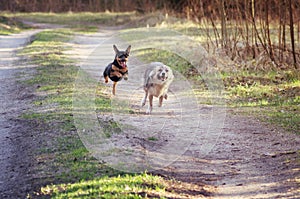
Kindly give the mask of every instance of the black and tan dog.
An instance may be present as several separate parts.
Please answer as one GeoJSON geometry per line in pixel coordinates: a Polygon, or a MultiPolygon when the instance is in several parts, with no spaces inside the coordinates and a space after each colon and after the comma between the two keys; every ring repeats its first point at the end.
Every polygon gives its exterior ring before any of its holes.
{"type": "Polygon", "coordinates": [[[131,47],[131,45],[129,45],[127,49],[125,51],[121,51],[114,45],[113,44],[113,48],[115,52],[115,57],[114,61],[107,66],[104,71],[103,74],[105,81],[105,83],[108,83],[108,78],[112,80],[110,81],[113,81],[113,88],[112,92],[114,96],[115,95],[116,87],[117,82],[123,79],[126,80],[128,79],[128,70],[127,63],[131,47]]]}

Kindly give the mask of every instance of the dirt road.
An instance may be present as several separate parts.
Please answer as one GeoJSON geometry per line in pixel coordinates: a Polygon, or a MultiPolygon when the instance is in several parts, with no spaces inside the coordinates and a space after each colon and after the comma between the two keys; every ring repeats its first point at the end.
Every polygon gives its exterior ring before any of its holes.
{"type": "Polygon", "coordinates": [[[32,159],[39,145],[39,132],[32,130],[39,125],[31,121],[23,120],[20,116],[31,108],[34,95],[34,89],[20,83],[22,81],[33,77],[35,70],[35,66],[30,65],[20,57],[16,53],[29,43],[34,35],[46,28],[57,28],[61,27],[60,25],[38,24],[29,23],[38,29],[23,32],[19,34],[12,34],[8,36],[0,36],[0,109],[0,194],[0,198],[26,198],[27,194],[35,190],[38,184],[34,175],[32,159]]]}
{"type": "Polygon", "coordinates": [[[123,81],[118,84],[116,97],[111,95],[111,83],[101,92],[111,99],[112,114],[96,112],[94,107],[95,93],[99,81],[104,85],[101,75],[104,68],[114,58],[112,43],[125,49],[128,44],[120,39],[114,30],[103,30],[93,35],[79,35],[74,39],[73,50],[69,52],[74,58],[79,58],[79,64],[84,71],[88,72],[95,81],[88,81],[79,75],[77,82],[77,92],[78,107],[86,110],[84,115],[76,115],[78,131],[87,148],[97,157],[109,163],[112,167],[127,171],[139,171],[146,169],[154,173],[170,175],[180,180],[199,184],[206,183],[217,189],[212,198],[299,198],[299,162],[295,161],[299,158],[300,140],[299,136],[293,135],[260,122],[253,118],[234,114],[233,110],[215,105],[195,104],[195,96],[191,93],[183,95],[183,91],[180,85],[185,84],[184,88],[190,89],[186,81],[180,74],[176,73],[176,79],[171,87],[172,92],[162,108],[155,106],[152,116],[145,115],[146,108],[139,105],[143,95],[141,87],[142,82],[141,78],[146,64],[140,62],[135,56],[134,50],[137,44],[132,46],[133,51],[129,63],[129,81],[123,81]],[[99,124],[99,117],[101,122],[117,122],[119,130],[123,133],[113,133],[108,136],[104,133],[103,125],[99,124]],[[89,87],[92,91],[88,93],[81,93],[82,87],[89,87]]]}
{"type": "Polygon", "coordinates": [[[29,104],[32,91],[17,82],[32,75],[32,69],[28,66],[24,65],[21,60],[16,54],[20,48],[30,42],[31,36],[37,33],[40,30],[34,30],[32,31],[27,31],[20,34],[15,34],[8,36],[0,36],[0,100],[0,152],[0,198],[22,198],[26,197],[26,193],[32,188],[29,179],[32,179],[29,175],[31,161],[28,153],[31,149],[31,145],[27,142],[28,140],[30,124],[28,124],[19,119],[19,116],[31,106],[29,104]]]}
{"type": "MultiPolygon", "coordinates": [[[[91,35],[78,35],[72,44],[73,50],[69,52],[70,56],[78,60],[78,65],[92,77],[94,81],[88,81],[80,75],[75,83],[77,91],[82,87],[91,85],[91,93],[75,93],[74,108],[85,108],[84,115],[74,115],[78,130],[83,142],[96,157],[103,158],[112,166],[120,169],[134,171],[144,169],[163,175],[169,175],[186,182],[209,185],[216,192],[211,198],[299,198],[299,163],[295,158],[299,157],[300,141],[299,136],[287,133],[262,123],[250,117],[236,115],[229,108],[203,104],[195,105],[199,96],[195,96],[192,92],[184,93],[179,85],[183,84],[190,88],[183,77],[176,73],[178,81],[174,81],[169,98],[160,110],[156,105],[152,115],[144,115],[146,107],[140,107],[140,100],[143,94],[141,88],[141,76],[145,65],[138,60],[133,50],[129,64],[129,80],[120,82],[117,88],[117,93],[115,97],[111,96],[111,84],[106,85],[102,93],[111,99],[112,114],[96,112],[93,105],[95,97],[95,90],[100,80],[103,69],[114,57],[112,46],[113,42],[122,49],[129,45],[116,37],[111,37],[117,31],[102,29],[99,33],[91,35]],[[108,122],[117,122],[118,126],[122,131],[103,136],[101,121],[108,122]],[[213,116],[222,114],[222,117],[212,120],[213,116]],[[94,137],[96,132],[98,137],[94,137]],[[91,136],[89,140],[85,138],[91,136]]],[[[1,57],[0,64],[1,101],[0,130],[1,163],[0,198],[23,198],[27,191],[32,190],[34,175],[31,171],[31,152],[37,143],[31,138],[35,136],[30,130],[30,124],[18,119],[19,115],[30,107],[30,91],[16,82],[18,77],[26,78],[33,71],[23,66],[15,56],[15,50],[26,43],[28,39],[34,32],[28,32],[18,35],[1,37],[0,44],[1,57]]]]}

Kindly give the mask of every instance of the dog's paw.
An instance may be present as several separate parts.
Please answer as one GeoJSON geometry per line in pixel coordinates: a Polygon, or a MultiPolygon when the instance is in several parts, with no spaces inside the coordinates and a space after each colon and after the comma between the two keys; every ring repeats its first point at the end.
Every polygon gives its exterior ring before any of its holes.
{"type": "Polygon", "coordinates": [[[145,106],[146,102],[146,99],[142,99],[141,104],[142,107],[145,106]]]}
{"type": "Polygon", "coordinates": [[[105,81],[105,83],[108,83],[108,77],[104,77],[105,81]]]}
{"type": "Polygon", "coordinates": [[[149,108],[146,110],[146,114],[149,114],[150,115],[152,111],[153,110],[149,108]]]}
{"type": "Polygon", "coordinates": [[[167,101],[168,96],[166,93],[164,96],[164,97],[167,101]]]}
{"type": "Polygon", "coordinates": [[[153,107],[149,105],[146,111],[146,114],[151,114],[153,107]]]}

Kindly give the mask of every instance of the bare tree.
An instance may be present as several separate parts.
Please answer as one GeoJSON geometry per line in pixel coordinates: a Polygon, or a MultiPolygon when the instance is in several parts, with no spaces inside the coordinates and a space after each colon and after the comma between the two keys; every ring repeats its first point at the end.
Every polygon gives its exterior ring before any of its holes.
{"type": "Polygon", "coordinates": [[[206,46],[214,47],[218,48],[222,47],[229,56],[234,60],[238,57],[247,54],[249,59],[256,59],[262,56],[262,55],[274,63],[286,62],[289,66],[291,59],[296,69],[299,65],[298,61],[300,56],[300,47],[296,44],[300,42],[300,0],[163,0],[125,0],[33,0],[0,0],[0,10],[28,12],[36,11],[45,12],[66,12],[70,11],[77,12],[85,11],[98,12],[103,12],[107,10],[112,12],[129,11],[138,11],[142,13],[152,12],[158,10],[169,11],[181,17],[184,15],[188,18],[202,25],[208,38],[206,46]],[[240,47],[244,47],[244,52],[239,54],[240,47]],[[239,48],[237,48],[237,44],[242,44],[239,48]]]}
{"type": "Polygon", "coordinates": [[[295,48],[294,30],[293,14],[292,1],[293,0],[289,0],[289,5],[290,21],[290,28],[291,42],[292,50],[294,65],[297,70],[297,62],[295,48]]]}

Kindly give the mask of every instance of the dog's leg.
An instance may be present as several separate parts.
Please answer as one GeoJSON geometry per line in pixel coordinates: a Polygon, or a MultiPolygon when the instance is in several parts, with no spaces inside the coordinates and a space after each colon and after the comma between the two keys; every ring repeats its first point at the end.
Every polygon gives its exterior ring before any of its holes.
{"type": "Polygon", "coordinates": [[[108,65],[103,72],[103,76],[105,80],[105,83],[108,83],[108,65]]]}
{"type": "Polygon", "coordinates": [[[146,112],[147,114],[151,114],[153,107],[153,95],[149,95],[149,103],[148,110],[146,112]]]}
{"type": "Polygon", "coordinates": [[[124,80],[126,80],[127,82],[128,78],[128,74],[127,73],[123,75],[124,80]]]}
{"type": "Polygon", "coordinates": [[[104,76],[105,82],[106,83],[108,83],[108,76],[104,76]]]}
{"type": "Polygon", "coordinates": [[[113,82],[113,89],[112,92],[114,96],[115,94],[117,82],[113,82]]]}
{"type": "Polygon", "coordinates": [[[165,95],[163,95],[159,97],[159,107],[163,106],[162,105],[163,100],[164,96],[165,95]]]}
{"type": "Polygon", "coordinates": [[[146,101],[148,96],[148,92],[145,91],[145,95],[141,102],[142,104],[143,107],[146,103],[146,101]]]}

